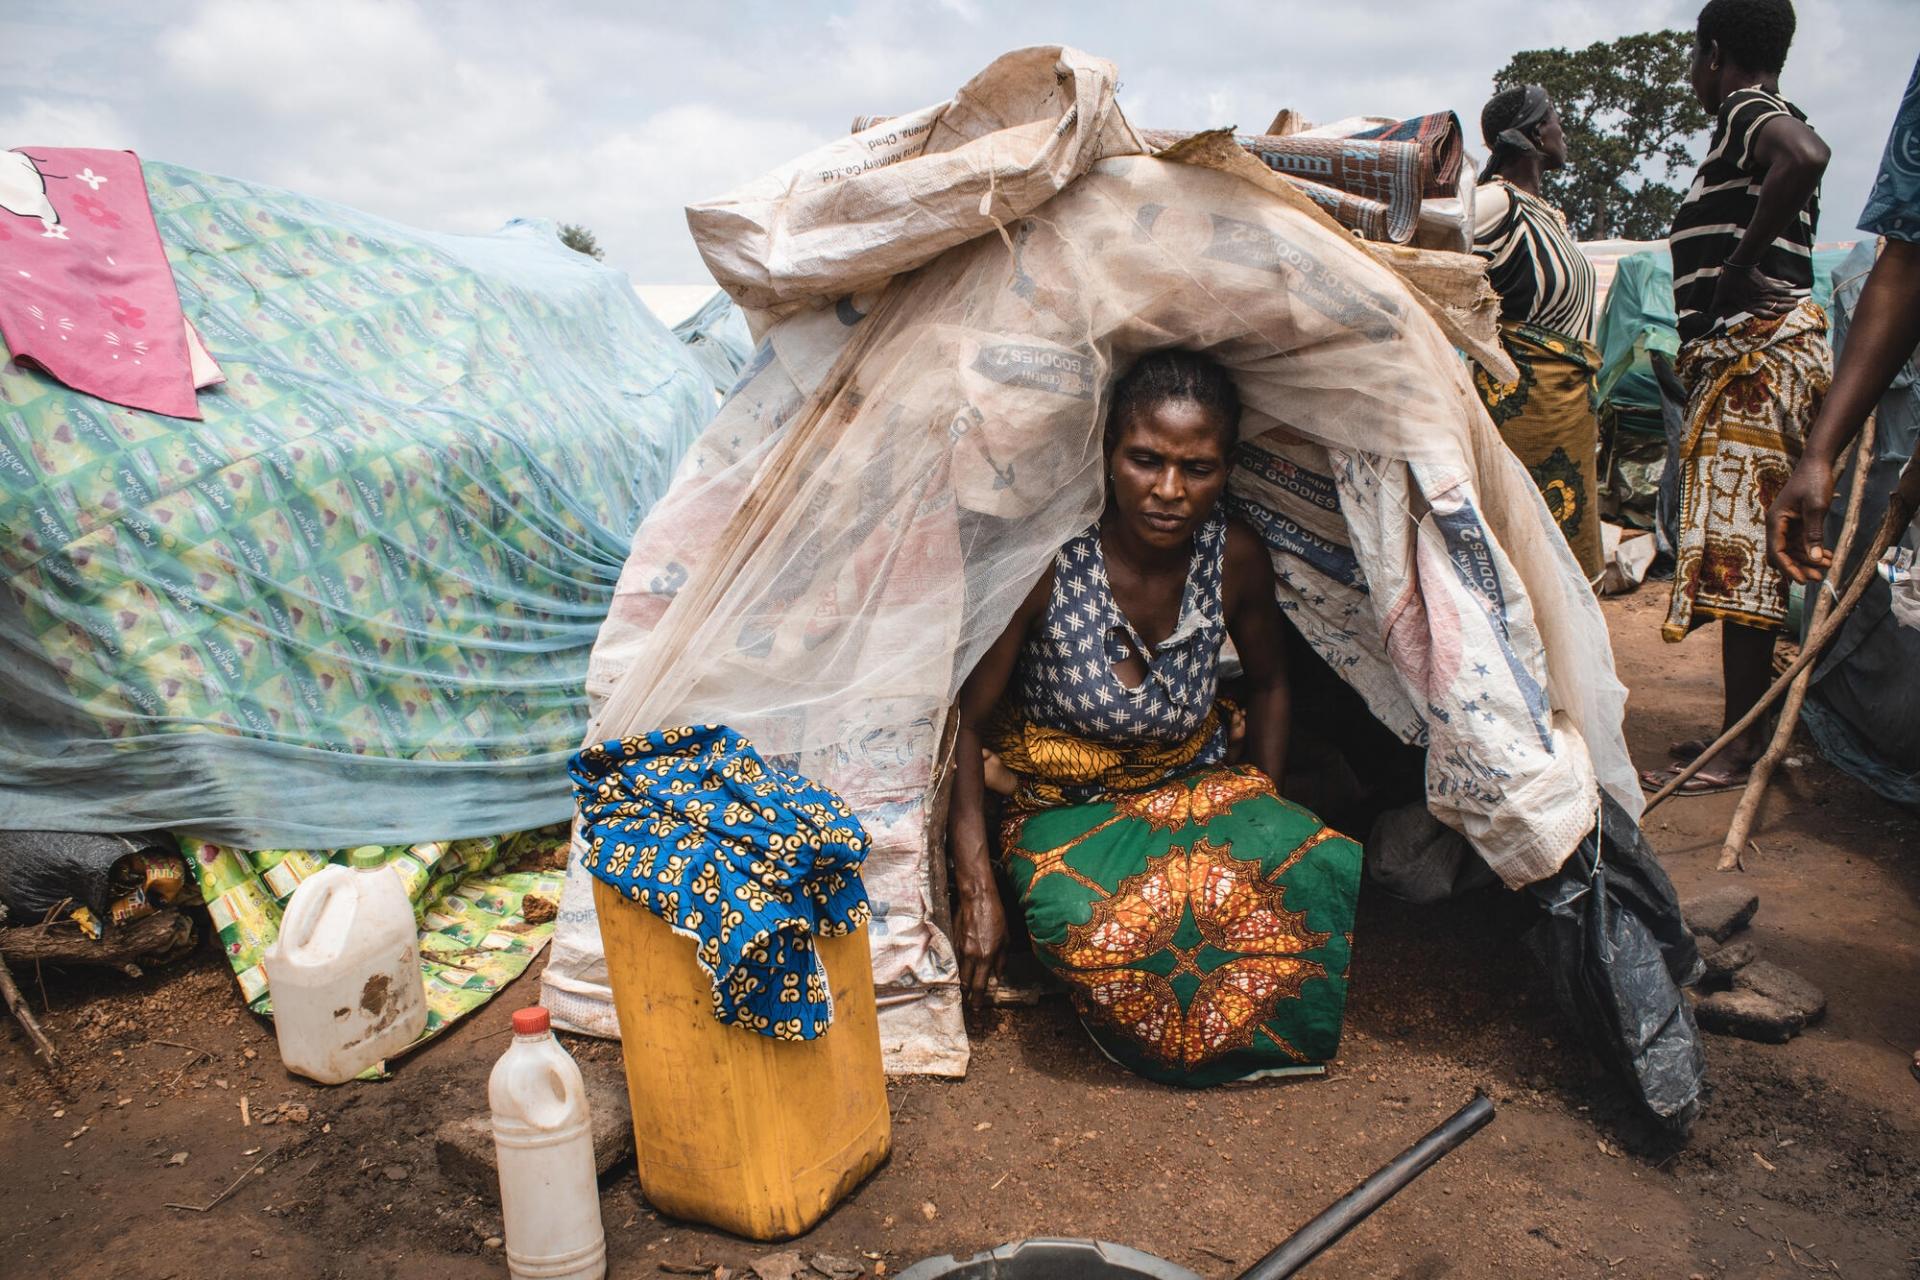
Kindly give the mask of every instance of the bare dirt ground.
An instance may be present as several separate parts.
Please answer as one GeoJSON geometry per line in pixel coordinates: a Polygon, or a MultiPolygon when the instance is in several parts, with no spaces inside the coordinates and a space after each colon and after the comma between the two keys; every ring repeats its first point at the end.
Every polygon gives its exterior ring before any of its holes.
{"type": "MultiPolygon", "coordinates": [[[[1782,772],[1744,876],[1763,901],[1751,935],[1764,955],[1809,977],[1829,993],[1828,1019],[1784,1047],[1708,1038],[1712,1094],[1690,1144],[1667,1146],[1639,1126],[1555,1011],[1497,892],[1432,910],[1363,899],[1346,1041],[1328,1079],[1188,1093],[1136,1080],[1097,1055],[1060,1001],[1001,1013],[977,1040],[973,1071],[964,1082],[894,1081],[896,1155],[797,1248],[865,1259],[872,1273],[1033,1235],[1095,1236],[1148,1249],[1208,1277],[1229,1277],[1482,1087],[1498,1102],[1497,1120],[1308,1269],[1316,1277],[1920,1277],[1920,1087],[1906,1067],[1920,1034],[1920,823],[1816,760],[1782,772]]],[[[532,976],[382,1083],[314,1088],[280,1069],[269,1030],[245,1013],[221,957],[209,951],[145,980],[44,974],[45,1025],[70,1062],[57,1079],[32,1062],[17,1031],[1,1032],[0,1273],[25,1277],[461,1277],[505,1274],[496,1206],[441,1176],[431,1135],[442,1119],[484,1108],[485,1075],[504,1046],[509,1011],[538,997],[532,976]]],[[[1713,637],[1670,648],[1656,638],[1664,592],[1657,587],[1607,606],[1622,670],[1634,690],[1629,739],[1643,764],[1660,762],[1667,742],[1708,728],[1718,712],[1713,637]]],[[[608,1176],[601,1202],[615,1277],[644,1277],[705,1263],[741,1268],[772,1250],[655,1217],[628,1166],[608,1176]]],[[[1735,795],[1674,801],[1652,817],[1649,834],[1684,894],[1722,879],[1711,870],[1735,795]]],[[[617,1055],[618,1046],[573,1041],[579,1055],[617,1055]]],[[[22,975],[37,1006],[42,984],[22,975]]]]}

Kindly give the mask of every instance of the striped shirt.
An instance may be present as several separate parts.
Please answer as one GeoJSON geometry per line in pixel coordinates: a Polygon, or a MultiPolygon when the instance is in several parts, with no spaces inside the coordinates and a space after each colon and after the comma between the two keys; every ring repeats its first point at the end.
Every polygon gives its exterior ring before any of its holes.
{"type": "Polygon", "coordinates": [[[1535,324],[1583,341],[1593,342],[1595,329],[1596,272],[1571,235],[1561,212],[1553,205],[1499,179],[1476,188],[1474,208],[1476,225],[1474,252],[1489,261],[1488,280],[1501,299],[1503,320],[1535,324]]]}
{"type": "MultiPolygon", "coordinates": [[[[1733,254],[1755,212],[1766,171],[1757,168],[1752,151],[1762,127],[1782,115],[1806,123],[1807,117],[1798,107],[1766,89],[1748,88],[1729,94],[1722,104],[1704,163],[1675,217],[1669,240],[1673,263],[1675,303],[1681,340],[1698,340],[1712,330],[1712,300],[1724,262],[1733,254]]],[[[1798,299],[1810,296],[1813,282],[1812,252],[1819,197],[1817,188],[1795,220],[1762,253],[1758,263],[1763,272],[1790,285],[1798,299]]],[[[1744,313],[1724,318],[1728,325],[1748,317],[1744,313]]]]}

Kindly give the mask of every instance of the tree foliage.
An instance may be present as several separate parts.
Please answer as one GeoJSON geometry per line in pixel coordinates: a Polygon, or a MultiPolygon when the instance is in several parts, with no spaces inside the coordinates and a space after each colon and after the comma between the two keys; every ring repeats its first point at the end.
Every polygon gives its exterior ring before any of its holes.
{"type": "Polygon", "coordinates": [[[1694,36],[1688,31],[1670,30],[1628,36],[1576,50],[1553,49],[1518,52],[1494,77],[1495,90],[1536,82],[1546,89],[1557,106],[1567,138],[1569,161],[1565,169],[1545,176],[1545,195],[1560,206],[1578,239],[1654,239],[1666,236],[1695,162],[1691,144],[1712,122],[1693,97],[1687,76],[1694,36]]]}
{"type": "Polygon", "coordinates": [[[604,251],[598,246],[596,237],[592,231],[580,224],[562,223],[559,229],[559,238],[564,245],[597,260],[604,259],[604,251]]]}

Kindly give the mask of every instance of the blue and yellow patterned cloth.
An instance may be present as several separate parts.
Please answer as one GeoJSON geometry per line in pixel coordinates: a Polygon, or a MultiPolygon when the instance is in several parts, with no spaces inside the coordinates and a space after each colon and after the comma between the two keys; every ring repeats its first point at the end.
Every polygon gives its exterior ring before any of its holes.
{"type": "Polygon", "coordinates": [[[696,942],[697,961],[713,982],[713,1011],[716,1019],[782,1040],[813,1040],[832,1023],[832,994],[812,938],[847,935],[867,923],[871,913],[859,869],[870,843],[865,830],[842,799],[824,786],[767,765],[744,737],[720,725],[665,729],[585,747],[571,762],[588,872],[696,942]]]}

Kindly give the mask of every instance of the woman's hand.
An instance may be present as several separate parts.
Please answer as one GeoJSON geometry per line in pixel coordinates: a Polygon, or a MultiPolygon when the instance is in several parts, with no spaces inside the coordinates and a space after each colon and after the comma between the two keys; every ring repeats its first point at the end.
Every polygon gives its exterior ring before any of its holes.
{"type": "Polygon", "coordinates": [[[1013,672],[1025,634],[1043,612],[1053,590],[1050,568],[1036,583],[1006,629],[964,682],[955,710],[958,719],[948,826],[948,843],[957,908],[954,932],[961,984],[969,1001],[979,1008],[988,1002],[991,983],[1001,971],[1007,926],[989,851],[986,806],[991,760],[998,785],[1009,786],[1015,781],[980,740],[979,726],[987,723],[1013,672]]]}
{"type": "Polygon", "coordinates": [[[984,887],[969,888],[957,885],[958,908],[955,928],[960,980],[968,1002],[976,1009],[987,1008],[991,997],[991,985],[1002,973],[1007,933],[1005,916],[998,892],[991,883],[984,887]]]}
{"type": "Polygon", "coordinates": [[[983,747],[982,754],[984,784],[987,790],[1005,797],[1014,796],[1018,789],[1018,777],[1007,768],[998,755],[983,747]]]}
{"type": "Polygon", "coordinates": [[[1226,750],[1226,762],[1230,764],[1238,764],[1244,761],[1246,752],[1247,720],[1245,712],[1234,704],[1228,718],[1228,738],[1226,750]]]}
{"type": "Polygon", "coordinates": [[[1712,313],[1715,318],[1724,318],[1745,313],[1763,319],[1778,318],[1792,311],[1796,303],[1791,285],[1764,273],[1759,266],[1739,266],[1729,263],[1723,267],[1716,284],[1712,305],[1712,313]]]}

